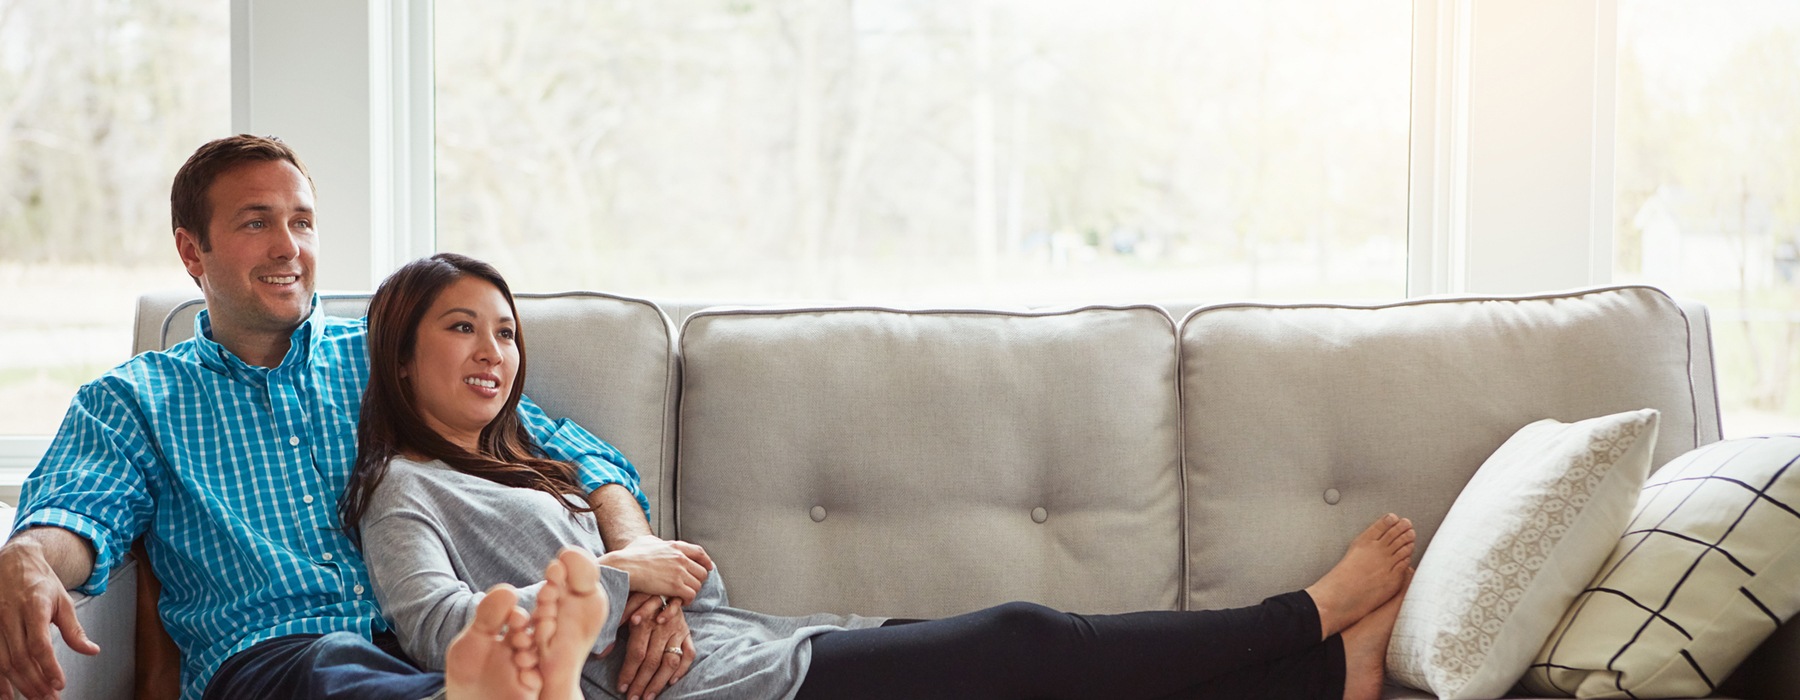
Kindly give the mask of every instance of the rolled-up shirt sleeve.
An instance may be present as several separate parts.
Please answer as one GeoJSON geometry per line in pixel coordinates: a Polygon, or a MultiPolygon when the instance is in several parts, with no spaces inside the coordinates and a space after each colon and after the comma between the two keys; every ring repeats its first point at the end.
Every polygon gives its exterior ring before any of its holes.
{"type": "Polygon", "coordinates": [[[569,419],[552,419],[539,407],[527,397],[522,396],[517,409],[521,420],[533,438],[549,457],[576,464],[583,488],[589,492],[610,484],[625,486],[633,495],[643,510],[647,520],[651,516],[649,502],[640,487],[640,478],[636,469],[620,451],[569,419]]]}
{"type": "Polygon", "coordinates": [[[90,595],[104,594],[110,572],[149,525],[154,507],[146,475],[155,458],[147,434],[130,402],[113,392],[101,381],[88,384],[77,393],[49,449],[22,487],[15,531],[44,526],[63,528],[84,538],[94,547],[95,561],[90,577],[77,590],[90,595]]]}

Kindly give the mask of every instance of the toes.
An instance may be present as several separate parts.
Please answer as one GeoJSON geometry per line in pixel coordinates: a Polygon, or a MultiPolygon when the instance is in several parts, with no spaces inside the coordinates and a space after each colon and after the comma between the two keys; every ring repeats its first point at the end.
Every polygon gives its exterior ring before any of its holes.
{"type": "Polygon", "coordinates": [[[1379,540],[1385,544],[1391,544],[1413,531],[1411,520],[1397,517],[1388,525],[1379,540]]]}
{"type": "Polygon", "coordinates": [[[568,584],[568,569],[560,557],[553,559],[545,568],[545,579],[549,586],[558,589],[566,589],[568,584]]]}
{"type": "Polygon", "coordinates": [[[597,589],[598,567],[590,554],[576,548],[566,546],[558,555],[556,564],[560,564],[565,571],[567,589],[571,595],[582,596],[592,595],[597,589]]]}
{"type": "Polygon", "coordinates": [[[531,695],[535,696],[542,688],[543,684],[541,671],[535,665],[535,656],[532,666],[519,665],[518,682],[531,695]]]}
{"type": "Polygon", "coordinates": [[[1388,513],[1375,520],[1362,534],[1362,538],[1374,540],[1382,539],[1387,531],[1400,519],[1394,513],[1388,513]]]}
{"type": "Polygon", "coordinates": [[[522,609],[515,608],[515,612],[508,624],[508,632],[506,640],[510,646],[516,650],[534,648],[533,634],[529,625],[530,621],[522,609]]]}
{"type": "Polygon", "coordinates": [[[540,590],[536,607],[533,615],[534,621],[554,616],[567,585],[567,571],[560,560],[552,560],[545,569],[545,584],[540,590]]]}
{"type": "Polygon", "coordinates": [[[1407,529],[1398,533],[1388,544],[1389,552],[1397,552],[1401,549],[1415,542],[1417,538],[1417,532],[1411,529],[1407,529]]]}
{"type": "Polygon", "coordinates": [[[486,596],[478,603],[475,618],[470,624],[470,628],[480,634],[497,637],[513,618],[513,613],[518,611],[517,605],[518,599],[517,592],[508,584],[498,584],[489,590],[486,596]]]}
{"type": "Polygon", "coordinates": [[[535,648],[524,648],[522,649],[515,649],[513,653],[513,661],[515,666],[520,669],[534,669],[538,667],[539,661],[539,656],[535,648]]]}
{"type": "Polygon", "coordinates": [[[532,617],[535,628],[535,641],[540,645],[546,645],[556,634],[558,614],[567,576],[560,561],[553,560],[545,569],[545,585],[541,587],[532,617]]]}

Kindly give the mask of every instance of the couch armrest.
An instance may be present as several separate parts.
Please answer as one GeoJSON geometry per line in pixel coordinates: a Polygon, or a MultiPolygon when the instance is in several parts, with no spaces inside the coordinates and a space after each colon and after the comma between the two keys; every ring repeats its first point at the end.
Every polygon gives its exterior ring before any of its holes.
{"type": "Polygon", "coordinates": [[[100,655],[89,657],[68,648],[59,635],[53,634],[56,657],[65,674],[66,687],[61,695],[66,700],[127,700],[132,697],[136,659],[135,642],[138,560],[128,558],[111,572],[107,594],[95,597],[72,592],[76,614],[89,638],[102,648],[100,655]]]}

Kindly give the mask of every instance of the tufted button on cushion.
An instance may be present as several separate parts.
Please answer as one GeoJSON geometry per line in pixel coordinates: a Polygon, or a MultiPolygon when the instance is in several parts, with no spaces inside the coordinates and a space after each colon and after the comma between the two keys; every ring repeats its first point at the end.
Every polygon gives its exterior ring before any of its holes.
{"type": "Polygon", "coordinates": [[[1324,492],[1323,497],[1325,502],[1330,505],[1335,505],[1339,503],[1341,499],[1341,494],[1336,488],[1329,488],[1324,492]]]}
{"type": "Polygon", "coordinates": [[[1041,524],[1046,522],[1048,516],[1046,508],[1038,507],[1031,510],[1031,517],[1034,522],[1041,524]]]}
{"type": "Polygon", "coordinates": [[[821,522],[825,520],[827,516],[826,509],[822,506],[813,506],[810,511],[810,517],[815,522],[821,522]]]}

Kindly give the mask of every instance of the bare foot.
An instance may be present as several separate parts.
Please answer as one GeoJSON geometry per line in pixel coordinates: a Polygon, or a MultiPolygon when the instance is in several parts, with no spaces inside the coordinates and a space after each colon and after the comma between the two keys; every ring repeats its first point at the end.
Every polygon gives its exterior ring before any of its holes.
{"type": "Polygon", "coordinates": [[[1385,673],[1385,661],[1390,638],[1403,600],[1415,569],[1407,567],[1400,590],[1385,603],[1352,625],[1342,633],[1346,667],[1344,700],[1380,700],[1385,673]]]}
{"type": "Polygon", "coordinates": [[[445,655],[445,689],[448,700],[531,700],[539,697],[541,681],[533,653],[516,649],[516,642],[509,643],[507,635],[517,637],[525,628],[529,620],[524,610],[517,605],[518,595],[512,587],[500,583],[491,589],[477,607],[474,619],[451,643],[445,655]]]}
{"type": "Polygon", "coordinates": [[[1411,521],[1390,513],[1378,519],[1352,541],[1343,559],[1315,584],[1305,589],[1319,610],[1323,640],[1342,631],[1393,597],[1400,587],[1413,552],[1416,536],[1411,521]]]}
{"type": "Polygon", "coordinates": [[[545,584],[539,592],[537,606],[532,615],[538,664],[543,678],[542,698],[549,700],[581,700],[580,675],[609,612],[609,602],[598,586],[598,568],[593,555],[572,547],[565,547],[545,569],[545,584]]]}

